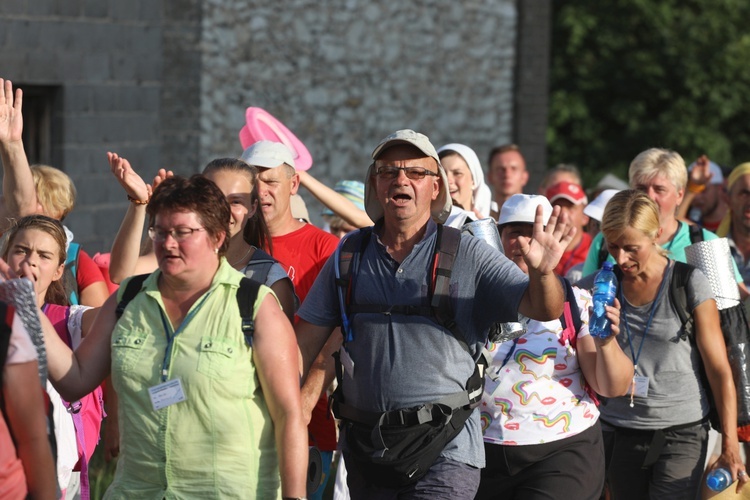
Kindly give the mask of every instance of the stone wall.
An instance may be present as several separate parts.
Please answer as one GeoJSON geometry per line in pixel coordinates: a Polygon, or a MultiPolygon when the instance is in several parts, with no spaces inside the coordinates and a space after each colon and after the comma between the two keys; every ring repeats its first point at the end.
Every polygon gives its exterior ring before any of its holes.
{"type": "MultiPolygon", "coordinates": [[[[308,147],[316,163],[310,172],[329,185],[342,178],[362,179],[373,148],[381,138],[398,128],[410,127],[428,134],[436,146],[459,141],[474,148],[484,164],[490,147],[513,140],[520,142],[528,155],[539,149],[543,158],[543,133],[546,117],[546,87],[543,55],[534,52],[546,50],[549,0],[532,0],[527,9],[520,0],[491,0],[394,2],[286,0],[256,0],[252,2],[224,0],[4,0],[0,1],[0,75],[22,85],[47,86],[54,91],[50,163],[71,175],[79,190],[78,206],[66,222],[91,252],[108,250],[127,204],[106,163],[105,151],[115,151],[130,159],[138,171],[150,178],[160,166],[185,174],[196,172],[214,157],[240,154],[238,135],[246,106],[261,106],[285,123],[308,147]],[[523,39],[516,37],[520,24],[531,33],[523,39]]],[[[314,222],[322,208],[305,192],[314,222]]]]}
{"type": "Polygon", "coordinates": [[[105,1],[101,0],[1,0],[0,5],[0,76],[12,80],[20,86],[43,85],[54,89],[55,99],[52,120],[53,136],[51,163],[71,176],[78,190],[77,207],[66,221],[80,242],[93,253],[107,248],[111,243],[126,205],[125,195],[110,173],[105,154],[109,150],[118,152],[145,169],[160,164],[160,120],[162,65],[161,43],[162,2],[158,0],[105,1]]]}
{"type": "MultiPolygon", "coordinates": [[[[306,145],[315,161],[311,173],[329,185],[342,178],[363,179],[373,147],[392,130],[411,127],[428,135],[437,147],[448,142],[463,142],[475,149],[483,161],[491,147],[512,139],[514,71],[517,12],[514,0],[387,2],[340,0],[332,2],[256,0],[251,9],[243,2],[205,0],[203,22],[202,119],[201,154],[203,162],[215,156],[236,155],[240,150],[237,134],[244,121],[244,109],[249,106],[260,106],[285,123],[306,145]]],[[[303,191],[314,219],[321,208],[303,191]]]]}

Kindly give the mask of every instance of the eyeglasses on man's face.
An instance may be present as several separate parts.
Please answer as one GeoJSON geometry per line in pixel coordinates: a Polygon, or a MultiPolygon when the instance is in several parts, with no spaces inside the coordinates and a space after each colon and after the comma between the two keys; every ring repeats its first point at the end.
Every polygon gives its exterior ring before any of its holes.
{"type": "Polygon", "coordinates": [[[375,174],[382,179],[389,180],[396,179],[399,175],[399,171],[403,171],[407,178],[413,180],[420,180],[425,178],[425,176],[438,176],[439,174],[422,167],[407,167],[385,166],[376,167],[375,174]]]}
{"type": "Polygon", "coordinates": [[[168,235],[171,235],[174,240],[178,242],[184,241],[192,236],[194,232],[198,232],[206,229],[202,227],[197,228],[179,227],[168,230],[155,226],[153,226],[148,228],[148,234],[151,240],[159,242],[165,241],[168,235]]]}

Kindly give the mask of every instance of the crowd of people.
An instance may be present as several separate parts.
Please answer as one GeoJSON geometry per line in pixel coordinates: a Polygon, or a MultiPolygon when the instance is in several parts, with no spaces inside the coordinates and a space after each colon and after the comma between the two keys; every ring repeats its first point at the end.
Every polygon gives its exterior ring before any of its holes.
{"type": "Polygon", "coordinates": [[[513,144],[493,148],[484,170],[476,152],[466,144],[450,143],[436,149],[425,134],[399,129],[376,144],[362,171],[329,187],[295,165],[295,152],[281,142],[261,139],[231,158],[216,158],[190,178],[159,169],[150,183],[143,180],[144,168],[113,152],[102,155],[129,202],[110,253],[89,255],[62,223],[75,205],[76,187],[59,168],[28,163],[23,145],[22,92],[0,78],[0,158],[3,168],[3,198],[0,208],[3,239],[0,273],[7,283],[30,280],[34,291],[25,303],[21,288],[10,288],[11,299],[0,301],[0,357],[3,361],[0,430],[0,498],[90,498],[88,464],[97,445],[119,462],[105,498],[321,498],[332,489],[334,498],[567,499],[699,498],[705,472],[726,468],[739,491],[748,480],[738,430],[738,390],[716,294],[706,273],[686,263],[690,245],[725,238],[733,257],[731,286],[744,301],[750,270],[750,162],[726,171],[703,155],[688,167],[677,151],[649,148],[631,160],[628,183],[609,176],[587,190],[576,166],[565,164],[548,169],[535,194],[525,194],[530,178],[521,149],[513,144]],[[604,309],[612,335],[591,335],[593,278],[606,260],[613,264],[619,279],[616,300],[604,309]],[[325,205],[322,229],[296,210],[300,186],[325,205]],[[490,221],[495,234],[476,236],[463,229],[477,221],[490,221]],[[710,431],[719,437],[715,451],[709,441],[710,431]]]}

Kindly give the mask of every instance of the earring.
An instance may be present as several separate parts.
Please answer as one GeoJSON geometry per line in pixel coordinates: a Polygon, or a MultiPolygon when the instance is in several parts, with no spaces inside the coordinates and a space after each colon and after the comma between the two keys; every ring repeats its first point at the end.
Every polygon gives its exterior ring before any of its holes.
{"type": "Polygon", "coordinates": [[[218,254],[219,252],[219,248],[215,248],[215,254],[218,254]]]}

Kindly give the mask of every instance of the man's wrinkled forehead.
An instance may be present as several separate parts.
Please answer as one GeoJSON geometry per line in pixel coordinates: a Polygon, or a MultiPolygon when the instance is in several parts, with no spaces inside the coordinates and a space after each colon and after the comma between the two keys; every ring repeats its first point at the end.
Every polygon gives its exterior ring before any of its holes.
{"type": "Polygon", "coordinates": [[[375,160],[375,164],[378,165],[386,164],[390,162],[417,159],[430,159],[433,160],[426,165],[437,166],[435,160],[418,148],[410,144],[402,143],[397,143],[382,150],[375,160]]]}

